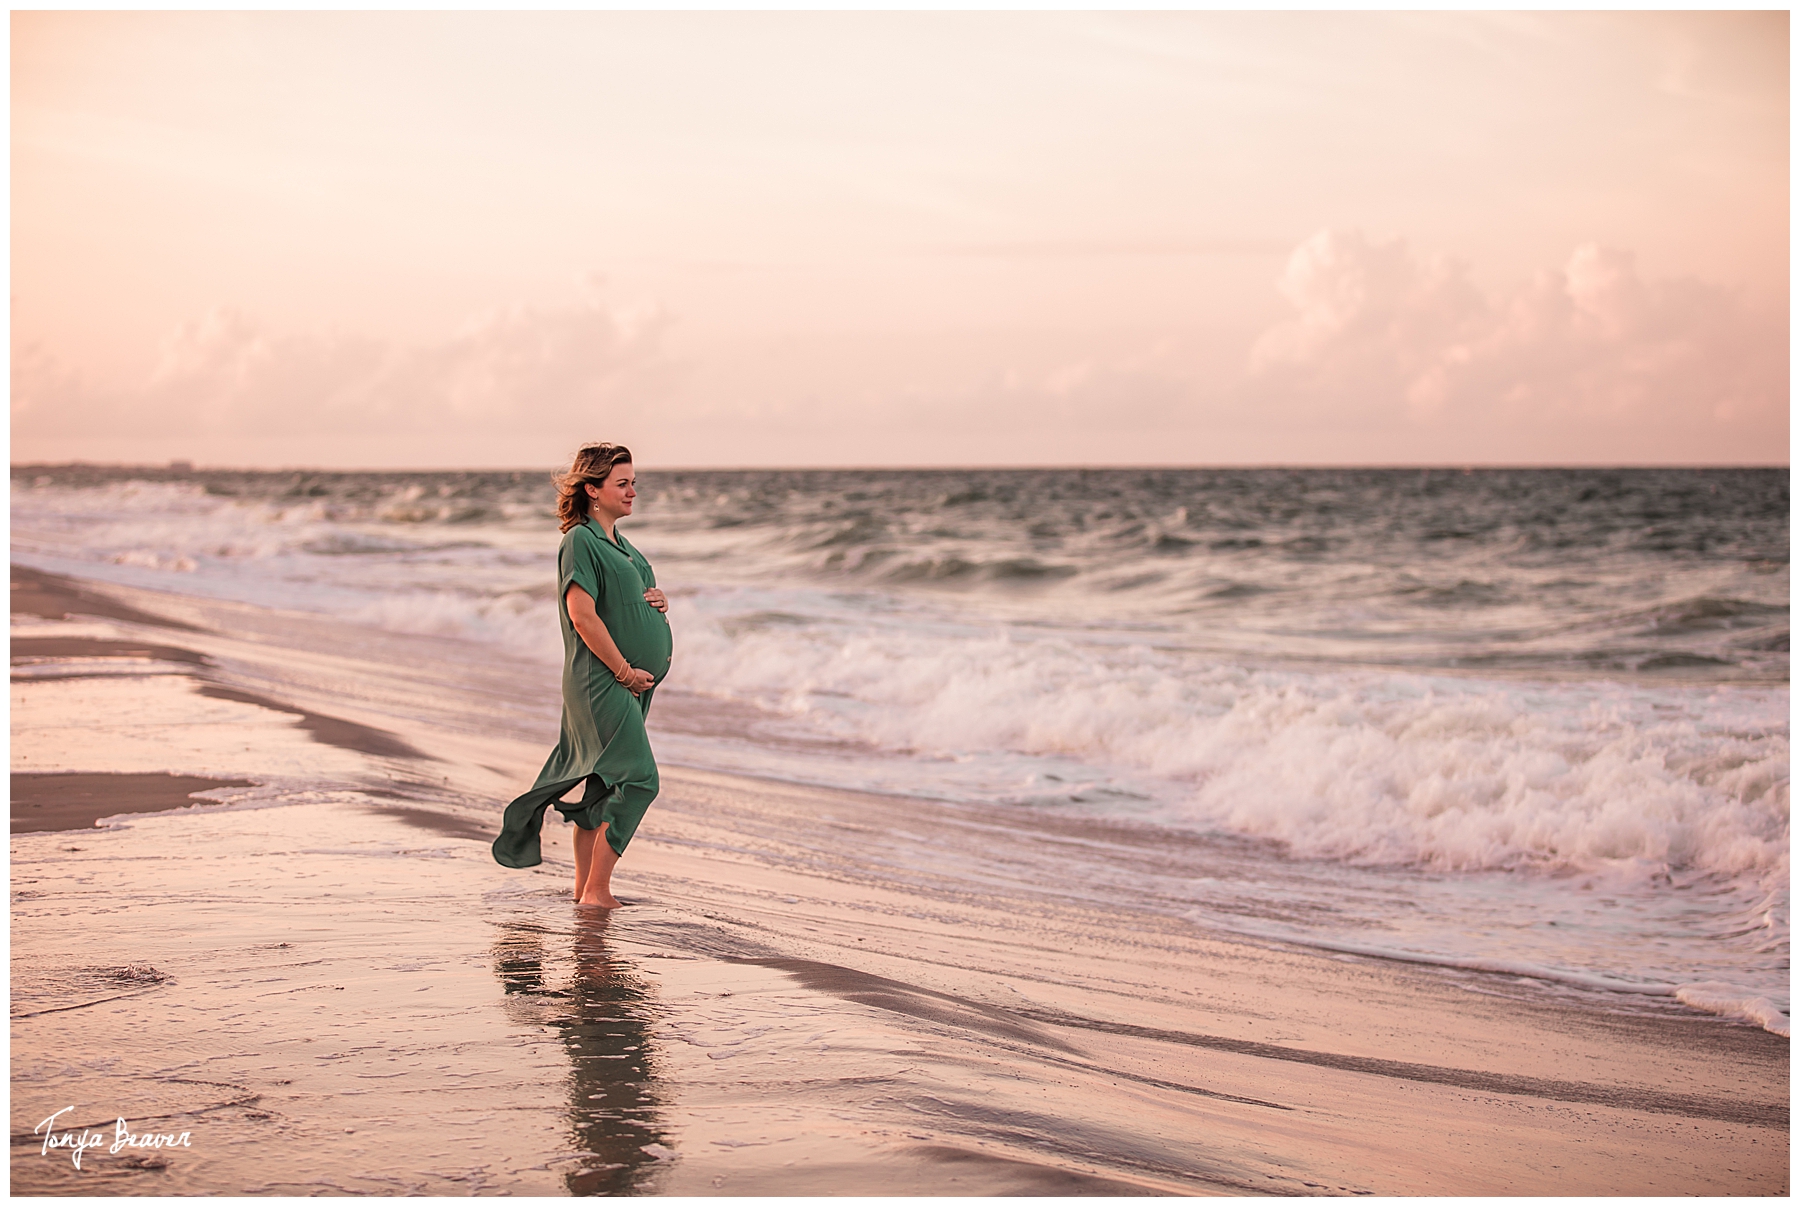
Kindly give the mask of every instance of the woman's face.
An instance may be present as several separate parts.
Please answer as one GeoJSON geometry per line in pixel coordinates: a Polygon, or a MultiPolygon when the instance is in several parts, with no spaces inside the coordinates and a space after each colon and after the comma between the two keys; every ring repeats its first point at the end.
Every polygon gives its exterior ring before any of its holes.
{"type": "Polygon", "coordinates": [[[612,466],[603,485],[587,484],[586,489],[591,501],[591,511],[598,515],[603,514],[614,520],[631,514],[635,497],[635,473],[633,465],[627,461],[612,466]]]}

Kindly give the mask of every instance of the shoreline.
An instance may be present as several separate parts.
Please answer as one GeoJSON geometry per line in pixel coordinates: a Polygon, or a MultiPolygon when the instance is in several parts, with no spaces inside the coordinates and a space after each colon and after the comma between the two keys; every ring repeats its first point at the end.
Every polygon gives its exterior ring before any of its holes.
{"type": "Polygon", "coordinates": [[[485,848],[511,785],[530,774],[543,717],[497,664],[440,671],[455,643],[66,580],[78,603],[112,595],[120,614],[37,617],[14,654],[33,660],[14,681],[15,773],[210,778],[228,800],[108,818],[70,852],[69,831],[13,834],[15,1193],[590,1193],[612,1189],[684,1194],[1786,1193],[1788,1042],[1767,1032],[1651,1002],[1613,1011],[1514,977],[1319,952],[1207,930],[1122,890],[1169,866],[1231,866],[1231,843],[1067,816],[1021,828],[1006,810],[817,788],[676,767],[620,870],[621,911],[573,907],[567,827],[546,826],[545,865],[521,872],[495,866],[485,848]],[[34,1123],[72,1098],[87,1117],[174,1118],[195,1144],[138,1167],[90,1151],[81,1170],[29,1144],[34,1123]],[[102,697],[113,704],[83,747],[62,736],[102,697]],[[158,602],[187,630],[180,644],[147,636],[158,602]],[[1080,859],[1081,891],[1045,883],[1042,870],[1080,859]],[[427,713],[420,684],[465,685],[427,713]],[[56,766],[76,749],[117,766],[56,766]],[[362,729],[392,736],[407,749],[351,740],[362,729]]]}

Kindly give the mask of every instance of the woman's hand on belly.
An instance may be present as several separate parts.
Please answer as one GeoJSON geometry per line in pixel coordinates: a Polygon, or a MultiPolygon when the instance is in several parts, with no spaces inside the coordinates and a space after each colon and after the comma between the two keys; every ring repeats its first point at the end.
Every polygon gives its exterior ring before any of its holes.
{"type": "Polygon", "coordinates": [[[644,599],[651,606],[661,612],[666,614],[668,607],[666,597],[660,589],[651,588],[644,591],[644,599]]]}

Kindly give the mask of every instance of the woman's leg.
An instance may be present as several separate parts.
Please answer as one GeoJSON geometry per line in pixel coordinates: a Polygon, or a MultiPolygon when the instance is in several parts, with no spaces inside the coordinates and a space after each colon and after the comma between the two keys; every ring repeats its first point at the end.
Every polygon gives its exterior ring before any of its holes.
{"type": "Polygon", "coordinates": [[[588,858],[588,873],[583,889],[577,898],[580,904],[616,908],[621,904],[611,893],[610,884],[612,873],[620,857],[606,840],[607,823],[602,823],[598,829],[590,831],[578,831],[578,844],[583,837],[587,838],[588,858]]]}
{"type": "Polygon", "coordinates": [[[574,895],[578,901],[581,898],[589,876],[595,839],[599,831],[586,829],[576,826],[573,840],[575,864],[575,886],[574,895]]]}
{"type": "MultiPolygon", "coordinates": [[[[595,831],[583,828],[577,823],[573,841],[575,868],[574,897],[578,900],[582,895],[588,876],[595,831]]],[[[579,782],[584,789],[579,803],[588,807],[601,798],[603,786],[598,777],[590,775],[579,782]]],[[[573,789],[563,795],[562,800],[567,801],[573,789]]]]}

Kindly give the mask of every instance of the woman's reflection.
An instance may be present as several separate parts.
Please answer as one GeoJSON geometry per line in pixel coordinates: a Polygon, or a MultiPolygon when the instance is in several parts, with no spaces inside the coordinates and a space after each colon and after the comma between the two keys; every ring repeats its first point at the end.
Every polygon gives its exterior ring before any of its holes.
{"type": "Polygon", "coordinates": [[[604,943],[611,912],[582,910],[574,926],[572,969],[554,970],[544,948],[544,932],[529,924],[502,923],[502,934],[495,947],[496,973],[504,986],[509,1014],[522,1024],[556,1026],[571,1060],[569,1115],[573,1145],[582,1157],[565,1179],[572,1194],[613,1194],[646,1191],[659,1163],[644,1147],[663,1141],[649,1032],[653,1008],[648,984],[627,965],[610,957],[604,943]]]}

